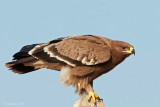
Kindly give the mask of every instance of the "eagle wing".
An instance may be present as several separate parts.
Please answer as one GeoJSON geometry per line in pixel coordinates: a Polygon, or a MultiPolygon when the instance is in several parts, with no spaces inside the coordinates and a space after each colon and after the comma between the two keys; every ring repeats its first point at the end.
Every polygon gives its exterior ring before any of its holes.
{"type": "Polygon", "coordinates": [[[50,55],[50,57],[53,57],[68,64],[69,65],[74,67],[78,65],[79,64],[90,65],[94,65],[106,62],[107,61],[110,59],[110,49],[109,45],[106,44],[102,39],[92,36],[78,36],[74,37],[71,37],[65,38],[61,41],[57,43],[53,43],[46,46],[45,45],[43,51],[50,55]]]}

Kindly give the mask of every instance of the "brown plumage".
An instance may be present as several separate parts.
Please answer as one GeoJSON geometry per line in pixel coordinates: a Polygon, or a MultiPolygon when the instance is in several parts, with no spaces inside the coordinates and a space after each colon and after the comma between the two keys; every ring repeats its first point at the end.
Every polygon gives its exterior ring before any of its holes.
{"type": "Polygon", "coordinates": [[[6,63],[6,66],[11,70],[16,73],[22,74],[26,73],[43,68],[45,68],[60,71],[60,78],[61,82],[65,84],[66,86],[73,85],[78,93],[80,95],[84,93],[85,93],[89,94],[89,100],[91,96],[97,98],[99,96],[95,94],[92,87],[93,87],[93,80],[102,75],[108,72],[118,65],[120,63],[126,58],[133,53],[135,53],[133,46],[125,42],[120,41],[116,41],[103,37],[91,35],[84,35],[82,36],[76,36],[60,38],[55,40],[50,41],[47,43],[28,45],[24,47],[17,53],[13,56],[15,61],[6,63]],[[90,95],[90,92],[94,93],[92,94],[94,95],[90,95]]]}

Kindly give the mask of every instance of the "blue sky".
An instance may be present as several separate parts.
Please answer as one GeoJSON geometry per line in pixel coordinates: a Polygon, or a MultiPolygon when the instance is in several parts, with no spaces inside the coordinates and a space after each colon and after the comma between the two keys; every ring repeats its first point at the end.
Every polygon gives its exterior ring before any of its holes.
{"type": "Polygon", "coordinates": [[[30,44],[46,42],[59,37],[80,35],[87,34],[92,34],[107,37],[112,39],[125,41],[133,45],[136,51],[136,55],[128,58],[122,63],[110,72],[100,77],[94,81],[94,87],[95,91],[104,101],[106,107],[160,107],[160,68],[159,64],[160,56],[160,29],[160,9],[160,0],[4,0],[0,2],[0,48],[1,52],[0,63],[0,107],[41,107],[72,107],[73,103],[78,99],[78,95],[74,93],[74,89],[72,86],[68,87],[63,86],[59,81],[59,72],[45,69],[40,70],[23,75],[14,74],[5,67],[4,63],[12,60],[12,55],[19,50],[22,46],[30,44]]]}

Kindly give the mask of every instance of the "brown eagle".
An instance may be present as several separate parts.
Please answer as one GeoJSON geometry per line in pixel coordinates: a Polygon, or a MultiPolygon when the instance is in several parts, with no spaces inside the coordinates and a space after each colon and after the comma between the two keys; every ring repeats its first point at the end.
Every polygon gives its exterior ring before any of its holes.
{"type": "Polygon", "coordinates": [[[19,52],[13,55],[14,59],[14,61],[6,63],[7,67],[14,72],[19,74],[23,74],[43,68],[45,68],[60,71],[60,78],[61,82],[65,84],[67,86],[73,85],[74,86],[76,91],[80,95],[84,94],[88,94],[88,99],[89,101],[92,97],[94,104],[96,101],[96,99],[100,99],[93,89],[93,80],[94,80],[98,77],[110,71],[120,63],[125,60],[128,56],[135,53],[133,46],[125,42],[112,40],[104,37],[92,35],[85,35],[81,36],[73,36],[60,38],[53,40],[50,41],[46,43],[28,45],[23,47],[19,52]]]}

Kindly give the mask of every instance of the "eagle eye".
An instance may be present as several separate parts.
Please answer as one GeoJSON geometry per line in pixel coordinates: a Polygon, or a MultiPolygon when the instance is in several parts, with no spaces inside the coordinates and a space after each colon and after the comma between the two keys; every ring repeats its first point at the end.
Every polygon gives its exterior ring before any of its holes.
{"type": "Polygon", "coordinates": [[[126,49],[126,47],[124,46],[122,46],[122,49],[126,49]]]}

